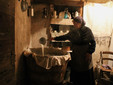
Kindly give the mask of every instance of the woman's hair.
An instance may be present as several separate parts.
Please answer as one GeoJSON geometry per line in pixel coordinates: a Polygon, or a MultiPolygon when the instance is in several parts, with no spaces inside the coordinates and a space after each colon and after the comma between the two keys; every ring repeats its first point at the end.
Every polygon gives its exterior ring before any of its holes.
{"type": "Polygon", "coordinates": [[[78,16],[73,19],[73,20],[78,23],[81,23],[81,26],[84,26],[86,24],[84,20],[81,16],[78,16]]]}

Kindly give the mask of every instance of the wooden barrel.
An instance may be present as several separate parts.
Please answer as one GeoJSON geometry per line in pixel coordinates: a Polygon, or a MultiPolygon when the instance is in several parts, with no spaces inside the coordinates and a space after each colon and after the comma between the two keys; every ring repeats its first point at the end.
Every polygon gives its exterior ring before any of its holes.
{"type": "Polygon", "coordinates": [[[64,65],[60,66],[55,66],[49,69],[46,69],[36,64],[36,63],[33,57],[32,56],[31,54],[30,56],[26,57],[26,61],[27,73],[28,80],[30,85],[56,85],[62,82],[63,81],[67,66],[67,61],[64,65]]]}

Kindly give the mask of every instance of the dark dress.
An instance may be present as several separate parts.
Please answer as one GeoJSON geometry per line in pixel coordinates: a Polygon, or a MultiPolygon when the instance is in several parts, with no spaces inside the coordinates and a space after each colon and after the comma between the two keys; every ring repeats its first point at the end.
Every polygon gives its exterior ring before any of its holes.
{"type": "MultiPolygon", "coordinates": [[[[92,32],[88,27],[84,26],[83,26],[79,29],[74,29],[74,26],[73,28],[68,34],[54,38],[56,40],[70,40],[71,44],[71,51],[72,49],[71,58],[72,56],[71,65],[71,74],[70,79],[71,77],[71,82],[75,83],[73,84],[76,85],[96,85],[94,84],[93,71],[93,67],[92,60],[89,62],[87,62],[85,58],[86,58],[86,53],[92,54],[95,50],[96,45],[93,33],[92,32]]],[[[92,56],[91,57],[92,59],[92,56]]]]}

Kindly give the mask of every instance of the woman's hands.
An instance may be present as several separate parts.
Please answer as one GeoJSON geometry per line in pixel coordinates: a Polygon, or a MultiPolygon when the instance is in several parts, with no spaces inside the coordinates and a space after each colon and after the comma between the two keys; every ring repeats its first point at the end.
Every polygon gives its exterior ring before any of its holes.
{"type": "Polygon", "coordinates": [[[55,39],[54,38],[52,37],[47,40],[51,41],[55,39]]]}

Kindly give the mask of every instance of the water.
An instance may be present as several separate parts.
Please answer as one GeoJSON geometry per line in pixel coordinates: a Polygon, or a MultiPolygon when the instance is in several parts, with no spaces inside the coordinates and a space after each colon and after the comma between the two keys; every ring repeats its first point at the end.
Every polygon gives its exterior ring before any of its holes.
{"type": "Polygon", "coordinates": [[[45,45],[41,44],[42,50],[42,56],[44,56],[44,46],[45,45]]]}
{"type": "Polygon", "coordinates": [[[46,43],[46,39],[43,37],[41,37],[39,41],[40,45],[41,43],[42,51],[42,56],[44,56],[44,46],[46,43]]]}

